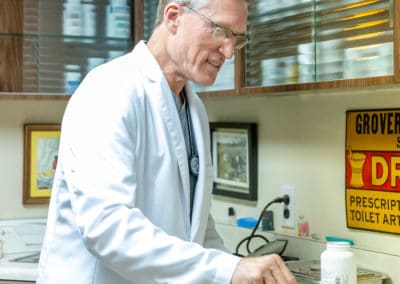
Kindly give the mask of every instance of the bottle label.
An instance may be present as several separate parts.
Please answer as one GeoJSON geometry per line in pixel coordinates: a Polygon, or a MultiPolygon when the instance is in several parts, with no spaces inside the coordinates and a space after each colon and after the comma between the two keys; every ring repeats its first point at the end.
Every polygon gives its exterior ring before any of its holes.
{"type": "Polygon", "coordinates": [[[323,276],[321,280],[321,284],[348,284],[348,277],[345,275],[340,275],[329,273],[328,273],[324,275],[323,276]]]}

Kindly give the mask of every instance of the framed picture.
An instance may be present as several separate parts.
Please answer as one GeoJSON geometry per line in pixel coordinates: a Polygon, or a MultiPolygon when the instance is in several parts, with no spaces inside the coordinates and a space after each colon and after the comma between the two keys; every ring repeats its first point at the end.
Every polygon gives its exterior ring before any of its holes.
{"type": "Polygon", "coordinates": [[[213,194],[222,195],[235,198],[250,200],[257,200],[257,128],[255,123],[210,122],[211,142],[212,160],[214,168],[214,173],[213,194]]]}
{"type": "Polygon", "coordinates": [[[57,164],[60,135],[60,124],[24,124],[24,162],[23,185],[23,204],[48,204],[50,198],[52,185],[57,164]]]}

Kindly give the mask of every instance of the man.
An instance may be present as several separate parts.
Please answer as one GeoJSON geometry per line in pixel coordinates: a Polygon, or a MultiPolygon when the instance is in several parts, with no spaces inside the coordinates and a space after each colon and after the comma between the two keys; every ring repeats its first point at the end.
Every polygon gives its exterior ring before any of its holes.
{"type": "Polygon", "coordinates": [[[157,25],[149,41],[139,43],[132,52],[97,68],[90,72],[70,100],[63,119],[58,165],[50,204],[47,230],[40,259],[38,283],[105,283],[109,284],[140,283],[175,283],[179,284],[234,283],[297,283],[278,255],[241,259],[226,252],[209,213],[212,181],[208,122],[206,112],[200,100],[186,84],[188,80],[204,85],[212,85],[225,59],[232,57],[234,48],[242,46],[247,42],[243,35],[246,29],[247,7],[245,0],[160,1],[157,25]]]}

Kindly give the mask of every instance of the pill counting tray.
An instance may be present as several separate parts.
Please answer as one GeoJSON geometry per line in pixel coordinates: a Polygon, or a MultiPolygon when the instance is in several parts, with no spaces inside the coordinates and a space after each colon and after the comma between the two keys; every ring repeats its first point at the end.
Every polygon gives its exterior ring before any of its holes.
{"type": "MultiPolygon", "coordinates": [[[[299,283],[320,283],[320,260],[308,260],[306,261],[290,261],[286,262],[287,266],[298,279],[299,283]]],[[[389,278],[385,274],[358,267],[357,270],[357,283],[368,284],[382,284],[384,279],[389,278]]]]}

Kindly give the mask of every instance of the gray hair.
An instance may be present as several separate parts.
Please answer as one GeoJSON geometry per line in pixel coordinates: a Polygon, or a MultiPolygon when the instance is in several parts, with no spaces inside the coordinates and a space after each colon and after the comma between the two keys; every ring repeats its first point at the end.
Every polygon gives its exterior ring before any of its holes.
{"type": "Polygon", "coordinates": [[[180,4],[185,4],[190,5],[190,7],[197,10],[206,6],[213,0],[164,0],[160,0],[158,5],[156,22],[155,25],[156,27],[162,23],[163,19],[164,10],[167,5],[172,2],[174,2],[180,4]]]}

